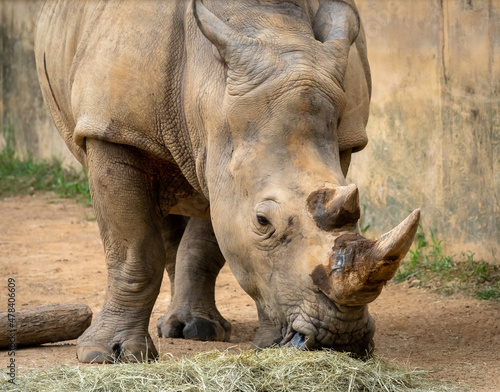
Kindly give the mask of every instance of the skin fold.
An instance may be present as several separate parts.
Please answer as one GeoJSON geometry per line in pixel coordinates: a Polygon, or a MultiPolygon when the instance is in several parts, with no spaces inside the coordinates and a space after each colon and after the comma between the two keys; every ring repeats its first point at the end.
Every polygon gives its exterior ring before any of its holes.
{"type": "Polygon", "coordinates": [[[147,330],[165,268],[171,281],[172,299],[169,309],[158,322],[159,336],[208,340],[229,340],[231,327],[215,307],[214,292],[216,277],[226,260],[243,289],[256,301],[260,327],[254,342],[259,348],[275,344],[312,348],[326,347],[360,353],[373,349],[374,324],[366,305],[375,299],[408,250],[418,226],[419,212],[414,212],[401,225],[373,242],[358,234],[359,196],[357,187],[345,181],[352,153],[363,149],[367,142],[365,128],[368,118],[371,83],[363,28],[353,1],[204,0],[186,1],[85,1],[61,0],[47,2],[42,9],[35,39],[37,70],[45,103],[69,149],[88,170],[90,187],[108,265],[108,289],[102,310],[76,344],[79,361],[144,360],[158,355],[147,330]]]}

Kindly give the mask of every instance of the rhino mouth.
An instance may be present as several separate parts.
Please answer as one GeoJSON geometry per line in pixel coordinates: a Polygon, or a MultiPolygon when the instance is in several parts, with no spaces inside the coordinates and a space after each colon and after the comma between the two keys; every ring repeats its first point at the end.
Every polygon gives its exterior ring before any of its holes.
{"type": "Polygon", "coordinates": [[[289,347],[294,347],[302,350],[307,348],[306,345],[306,336],[300,332],[296,332],[292,330],[292,332],[291,337],[287,339],[283,339],[282,343],[282,346],[289,347]]]}
{"type": "Polygon", "coordinates": [[[293,347],[302,350],[332,349],[336,351],[349,352],[358,355],[362,355],[372,352],[373,348],[372,339],[375,331],[374,322],[367,310],[366,306],[347,307],[336,304],[319,291],[315,297],[319,312],[311,316],[303,312],[294,315],[293,319],[289,320],[287,327],[282,335],[283,337],[278,344],[283,347],[293,347]],[[328,319],[328,322],[320,322],[324,319],[328,319]]]}
{"type": "MultiPolygon", "coordinates": [[[[322,345],[318,343],[316,337],[311,334],[310,327],[305,327],[310,332],[301,331],[302,328],[298,327],[299,321],[297,320],[310,318],[302,313],[294,315],[295,316],[288,321],[288,327],[283,335],[283,338],[280,343],[280,346],[288,347],[292,347],[303,350],[305,349],[310,350],[321,348],[331,348],[329,343],[322,345]]],[[[317,303],[321,303],[324,309],[329,313],[339,314],[340,312],[336,304],[320,291],[315,294],[317,303]]],[[[312,329],[317,331],[318,326],[313,324],[312,329]]]]}
{"type": "Polygon", "coordinates": [[[329,349],[341,352],[349,352],[355,355],[368,355],[373,352],[374,346],[371,332],[364,336],[364,339],[346,344],[338,344],[336,343],[326,344],[316,341],[315,337],[306,335],[300,332],[292,330],[289,338],[288,336],[281,341],[280,346],[295,348],[301,350],[312,350],[329,349]]]}
{"type": "Polygon", "coordinates": [[[297,290],[289,285],[289,280],[284,278],[280,284],[282,288],[285,307],[280,314],[287,314],[286,319],[282,321],[271,314],[267,315],[281,334],[280,345],[312,350],[322,348],[327,348],[362,355],[373,350],[373,338],[375,331],[375,322],[368,312],[368,304],[378,297],[384,284],[393,277],[402,259],[410,247],[418,227],[421,211],[415,210],[404,221],[391,231],[381,236],[375,241],[367,240],[357,234],[353,235],[345,234],[337,237],[333,250],[334,262],[329,265],[319,264],[310,276],[312,281],[297,290]],[[341,263],[338,269],[338,259],[341,263]],[[297,292],[301,293],[297,299],[297,292]]]}

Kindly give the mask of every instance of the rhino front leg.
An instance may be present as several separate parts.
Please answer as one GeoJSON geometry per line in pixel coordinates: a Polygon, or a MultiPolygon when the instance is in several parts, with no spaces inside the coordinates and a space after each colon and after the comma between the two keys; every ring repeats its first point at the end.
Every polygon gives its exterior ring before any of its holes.
{"type": "Polygon", "coordinates": [[[161,214],[154,197],[154,184],[150,162],[138,149],[95,140],[87,140],[87,151],[89,180],[94,206],[105,251],[108,274],[108,285],[104,305],[92,324],[77,341],[77,357],[82,362],[109,362],[120,360],[141,361],[156,357],[157,353],[148,331],[150,315],[161,285],[166,256],[161,233],[161,214]]]}
{"type": "Polygon", "coordinates": [[[217,276],[225,261],[221,253],[209,219],[195,218],[190,218],[179,246],[177,253],[175,269],[175,286],[173,297],[169,309],[165,315],[158,320],[158,335],[162,337],[181,338],[202,340],[229,341],[231,326],[222,316],[217,309],[215,303],[215,285],[217,276]]]}

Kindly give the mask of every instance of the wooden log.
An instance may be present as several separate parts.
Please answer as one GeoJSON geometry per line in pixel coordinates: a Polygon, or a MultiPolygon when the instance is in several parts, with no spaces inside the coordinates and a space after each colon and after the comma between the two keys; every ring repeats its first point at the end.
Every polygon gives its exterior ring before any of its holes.
{"type": "Polygon", "coordinates": [[[79,303],[68,303],[64,304],[45,305],[32,308],[25,308],[17,310],[13,312],[4,311],[0,312],[0,349],[7,349],[11,350],[16,347],[31,346],[73,339],[78,338],[91,323],[92,317],[92,311],[87,305],[79,303]]]}

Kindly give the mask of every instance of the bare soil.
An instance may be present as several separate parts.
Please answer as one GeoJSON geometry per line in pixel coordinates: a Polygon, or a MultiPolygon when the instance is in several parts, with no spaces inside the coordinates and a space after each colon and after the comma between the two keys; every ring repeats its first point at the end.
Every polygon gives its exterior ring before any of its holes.
{"type": "MultiPolygon", "coordinates": [[[[49,193],[0,200],[0,281],[0,311],[7,308],[7,278],[14,277],[16,281],[16,309],[46,304],[81,302],[90,306],[95,316],[102,305],[107,284],[105,262],[97,226],[92,209],[84,207],[71,200],[62,200],[49,193]]],[[[390,361],[431,371],[431,376],[441,380],[448,380],[472,387],[473,391],[500,391],[500,303],[483,301],[458,295],[449,297],[401,284],[390,283],[379,298],[369,308],[377,323],[376,345],[378,354],[390,361]]],[[[218,279],[216,297],[219,310],[232,323],[233,329],[231,343],[219,343],[157,338],[156,321],[167,309],[170,297],[169,281],[166,276],[150,322],[150,331],[157,347],[163,355],[179,356],[204,350],[248,347],[257,329],[257,314],[252,300],[239,286],[228,268],[224,267],[218,279]]],[[[18,375],[29,369],[47,368],[62,364],[76,365],[75,340],[37,347],[18,349],[16,354],[18,375]]],[[[0,368],[5,369],[8,362],[7,351],[0,351],[0,368]]]]}

